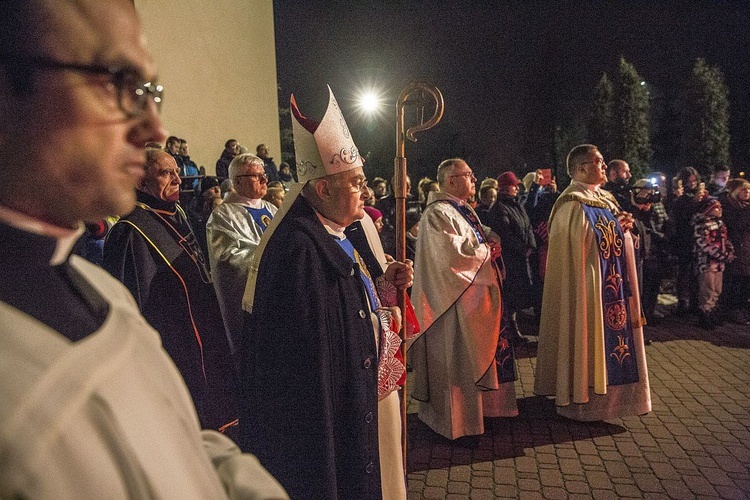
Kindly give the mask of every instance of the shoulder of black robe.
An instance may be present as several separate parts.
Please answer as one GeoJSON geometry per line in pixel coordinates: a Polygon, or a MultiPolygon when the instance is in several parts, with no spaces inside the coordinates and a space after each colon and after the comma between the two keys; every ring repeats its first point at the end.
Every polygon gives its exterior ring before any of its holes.
{"type": "Polygon", "coordinates": [[[309,203],[301,196],[294,203],[269,240],[259,266],[258,283],[252,315],[246,317],[242,350],[241,372],[243,448],[254,453],[287,490],[292,498],[342,498],[373,499],[381,497],[377,428],[377,352],[364,288],[355,265],[323,227],[309,203]]]}

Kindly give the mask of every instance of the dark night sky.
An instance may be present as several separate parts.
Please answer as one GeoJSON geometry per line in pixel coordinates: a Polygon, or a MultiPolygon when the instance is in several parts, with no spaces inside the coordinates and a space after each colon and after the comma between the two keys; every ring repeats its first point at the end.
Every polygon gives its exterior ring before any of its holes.
{"type": "MultiPolygon", "coordinates": [[[[735,167],[750,164],[750,2],[688,0],[616,1],[380,1],[274,1],[278,76],[281,103],[287,104],[290,92],[295,94],[303,113],[320,118],[327,100],[325,84],[330,84],[342,107],[360,151],[370,152],[368,176],[391,168],[395,151],[395,101],[402,88],[412,81],[427,81],[439,87],[445,99],[445,116],[438,126],[417,136],[420,142],[406,147],[411,176],[432,175],[440,159],[463,155],[480,174],[495,176],[508,168],[520,173],[553,164],[553,126],[585,120],[592,90],[605,70],[612,77],[620,56],[624,56],[650,85],[654,111],[667,115],[680,87],[688,78],[696,56],[723,70],[730,93],[731,154],[735,167]],[[356,90],[371,82],[385,90],[386,114],[379,120],[360,118],[354,106],[356,90]]],[[[655,166],[669,171],[675,167],[677,131],[668,127],[658,132],[655,143],[655,166]]]]}

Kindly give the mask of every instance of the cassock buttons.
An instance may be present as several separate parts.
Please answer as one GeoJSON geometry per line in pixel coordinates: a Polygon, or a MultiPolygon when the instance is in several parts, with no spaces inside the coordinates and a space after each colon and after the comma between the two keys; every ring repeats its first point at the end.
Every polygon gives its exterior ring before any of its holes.
{"type": "Polygon", "coordinates": [[[366,314],[364,310],[360,310],[359,313],[360,317],[364,319],[366,316],[366,314]]]}
{"type": "Polygon", "coordinates": [[[370,423],[372,422],[373,416],[372,412],[368,412],[365,417],[365,422],[369,424],[370,423]]]}
{"type": "Polygon", "coordinates": [[[371,474],[373,472],[374,468],[374,464],[371,462],[367,464],[366,469],[365,469],[367,474],[371,474]]]}
{"type": "Polygon", "coordinates": [[[364,360],[363,365],[365,369],[369,369],[370,368],[372,363],[370,358],[369,357],[364,360]]]}

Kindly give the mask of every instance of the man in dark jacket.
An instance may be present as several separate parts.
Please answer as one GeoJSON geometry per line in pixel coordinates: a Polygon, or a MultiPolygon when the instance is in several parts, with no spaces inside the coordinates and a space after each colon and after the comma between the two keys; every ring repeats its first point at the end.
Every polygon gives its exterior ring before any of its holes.
{"type": "Polygon", "coordinates": [[[505,172],[498,177],[498,194],[497,201],[488,212],[486,224],[501,237],[502,255],[506,275],[503,284],[503,300],[507,324],[516,343],[527,340],[519,333],[517,322],[517,310],[534,307],[538,314],[541,297],[535,297],[531,271],[529,258],[537,246],[529,218],[524,208],[517,199],[520,182],[513,172],[505,172]]]}
{"type": "Polygon", "coordinates": [[[623,160],[618,159],[610,161],[607,167],[607,175],[608,181],[601,187],[613,194],[619,205],[622,210],[628,211],[632,211],[631,200],[631,194],[630,180],[632,177],[628,163],[623,160]]]}
{"type": "Polygon", "coordinates": [[[228,168],[233,158],[240,153],[240,146],[237,140],[233,139],[229,139],[225,144],[225,148],[222,152],[221,156],[216,163],[216,176],[222,180],[228,177],[228,168]]]}

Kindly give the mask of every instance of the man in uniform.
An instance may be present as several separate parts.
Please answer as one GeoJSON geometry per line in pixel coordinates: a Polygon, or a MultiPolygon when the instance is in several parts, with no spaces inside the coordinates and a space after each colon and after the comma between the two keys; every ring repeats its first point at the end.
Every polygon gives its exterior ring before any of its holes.
{"type": "Polygon", "coordinates": [[[0,497],[5,498],[232,498],[285,498],[284,492],[252,456],[242,455],[232,442],[215,431],[201,431],[188,391],[152,327],[143,319],[126,288],[102,270],[69,252],[83,229],[82,221],[94,221],[131,211],[135,200],[134,186],[142,180],[145,142],[161,142],[167,137],[156,109],[162,98],[154,64],[145,44],[132,0],[7,0],[0,3],[0,154],[4,161],[0,174],[0,391],[0,497]]]}
{"type": "Polygon", "coordinates": [[[242,298],[247,280],[248,268],[263,233],[270,223],[277,209],[271,202],[262,200],[267,191],[267,177],[264,172],[263,159],[248,153],[239,155],[232,160],[229,167],[229,176],[236,191],[229,193],[223,203],[214,210],[208,220],[206,228],[210,262],[213,281],[233,354],[242,331],[242,298]]]}
{"type": "Polygon", "coordinates": [[[409,359],[415,375],[414,396],[419,402],[419,418],[439,434],[449,439],[484,433],[484,417],[514,416],[518,414],[514,388],[514,361],[509,340],[500,336],[502,305],[498,270],[494,262],[500,252],[497,235],[481,224],[474,211],[465,201],[475,193],[475,177],[469,165],[463,159],[456,158],[442,161],[436,173],[441,191],[430,193],[427,206],[420,221],[415,263],[416,272],[412,300],[422,334],[409,348],[409,359]]]}
{"type": "Polygon", "coordinates": [[[556,397],[557,413],[574,420],[595,421],[648,413],[651,406],[635,261],[631,236],[632,216],[619,210],[612,195],[599,187],[605,180],[605,161],[595,145],[585,144],[573,148],[567,157],[567,166],[572,182],[556,201],[550,216],[548,261],[553,265],[548,266],[544,289],[534,390],[536,394],[556,397]]]}
{"type": "Polygon", "coordinates": [[[237,388],[230,350],[219,307],[203,254],[182,209],[178,203],[180,180],[177,165],[167,152],[149,148],[146,157],[145,176],[138,186],[136,208],[113,227],[105,242],[103,266],[131,291],[143,315],[162,337],[162,343],[175,362],[189,388],[204,428],[224,429],[237,419],[236,392],[237,388]]]}
{"type": "Polygon", "coordinates": [[[294,185],[261,241],[251,265],[243,306],[250,314],[245,324],[241,355],[242,428],[246,450],[254,452],[294,498],[404,499],[405,495],[400,442],[385,450],[380,446],[382,433],[399,436],[398,398],[394,391],[405,367],[394,357],[401,340],[397,336],[399,317],[398,308],[384,306],[381,294],[388,288],[411,286],[411,263],[392,263],[383,273],[357,221],[365,217],[363,207],[368,195],[361,159],[334,96],[330,92],[328,110],[319,124],[301,115],[292,97],[293,127],[299,184],[294,185]],[[379,409],[379,398],[395,405],[395,413],[379,409]],[[386,421],[391,426],[387,433],[382,427],[386,421]],[[347,228],[355,229],[355,238],[347,228]]]}

